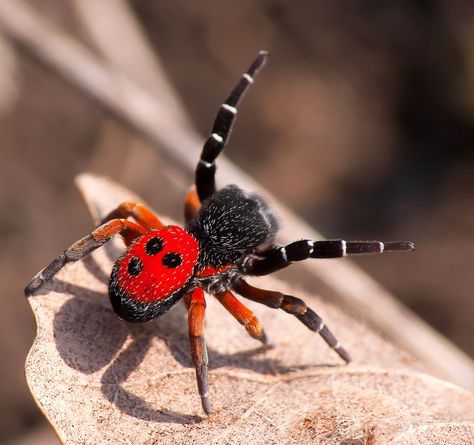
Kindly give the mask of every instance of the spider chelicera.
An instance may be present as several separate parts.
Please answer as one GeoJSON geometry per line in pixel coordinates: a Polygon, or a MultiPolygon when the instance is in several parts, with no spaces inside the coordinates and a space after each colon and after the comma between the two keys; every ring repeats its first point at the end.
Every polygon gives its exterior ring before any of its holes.
{"type": "Polygon", "coordinates": [[[257,195],[245,192],[234,184],[217,191],[215,183],[216,159],[223,149],[231,131],[240,99],[266,61],[268,53],[261,50],[218,111],[210,136],[205,142],[195,173],[195,185],[188,194],[185,203],[185,229],[175,225],[164,226],[156,215],[143,205],[135,202],[124,202],[109,214],[96,229],[58,255],[53,261],[34,277],[25,289],[25,294],[30,295],[38,290],[68,263],[80,260],[118,234],[122,235],[127,248],[114,265],[109,282],[109,295],[113,309],[122,319],[133,322],[145,322],[161,316],[183,298],[188,309],[189,340],[202,406],[207,415],[211,412],[208,379],[208,356],[203,334],[206,303],[204,293],[211,294],[244,326],[250,335],[266,344],[268,340],[260,322],[253,313],[234,296],[234,292],[248,299],[292,314],[307,327],[321,336],[324,340],[347,364],[352,359],[320,317],[299,298],[274,291],[261,289],[248,284],[242,276],[248,275],[257,276],[266,275],[288,266],[293,262],[313,258],[334,258],[360,254],[377,254],[386,251],[407,251],[415,249],[413,243],[405,241],[382,242],[378,241],[311,240],[303,239],[283,246],[273,243],[278,227],[277,221],[264,199],[257,195]]]}

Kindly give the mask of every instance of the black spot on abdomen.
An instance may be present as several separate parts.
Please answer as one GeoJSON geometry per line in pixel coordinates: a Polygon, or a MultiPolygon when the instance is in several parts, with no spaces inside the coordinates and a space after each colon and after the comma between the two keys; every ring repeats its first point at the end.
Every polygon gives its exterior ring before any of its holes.
{"type": "Polygon", "coordinates": [[[138,276],[142,270],[143,269],[143,265],[142,261],[138,258],[134,257],[129,261],[128,266],[128,273],[132,276],[138,276]]]}
{"type": "Polygon", "coordinates": [[[179,266],[182,262],[182,257],[180,254],[176,253],[168,253],[163,257],[162,261],[163,265],[168,268],[175,268],[179,266]]]}
{"type": "Polygon", "coordinates": [[[150,255],[154,255],[160,252],[163,248],[163,240],[158,237],[154,237],[149,240],[148,241],[145,246],[145,250],[146,254],[150,255]]]}

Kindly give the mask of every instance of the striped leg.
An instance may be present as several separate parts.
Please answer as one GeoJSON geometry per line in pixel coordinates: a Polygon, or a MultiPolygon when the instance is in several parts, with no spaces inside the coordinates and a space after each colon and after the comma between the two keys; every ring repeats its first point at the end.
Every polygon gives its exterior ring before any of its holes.
{"type": "Polygon", "coordinates": [[[229,290],[214,294],[218,300],[234,317],[239,323],[243,325],[249,334],[249,335],[265,344],[269,343],[266,335],[261,323],[251,310],[241,303],[229,290]]]}
{"type": "Polygon", "coordinates": [[[241,78],[221,107],[215,119],[210,136],[205,143],[195,173],[195,181],[199,198],[203,201],[215,192],[215,170],[216,172],[215,160],[223,149],[231,132],[239,101],[250,84],[254,83],[254,77],[265,63],[267,58],[268,53],[264,51],[260,51],[257,57],[247,71],[241,78]]]}
{"type": "Polygon", "coordinates": [[[381,242],[379,241],[356,241],[334,240],[321,241],[301,240],[284,246],[276,247],[272,247],[266,251],[262,252],[261,257],[249,258],[245,260],[241,266],[242,272],[249,275],[265,275],[286,267],[295,261],[301,261],[310,258],[336,258],[353,255],[374,254],[379,254],[385,252],[397,252],[414,250],[414,243],[406,241],[381,242]]]}
{"type": "Polygon", "coordinates": [[[123,219],[114,219],[103,224],[81,239],[73,244],[61,253],[47,266],[35,276],[25,289],[25,295],[30,295],[41,288],[44,284],[55,276],[59,270],[63,268],[68,263],[77,261],[81,259],[110,240],[113,236],[119,233],[123,235],[127,240],[135,239],[145,234],[146,230],[136,223],[123,219]]]}
{"type": "Polygon", "coordinates": [[[206,345],[204,337],[204,326],[206,303],[203,290],[197,287],[195,290],[185,295],[185,301],[188,308],[188,318],[189,336],[192,359],[195,367],[198,389],[201,399],[203,409],[206,414],[212,413],[209,396],[208,373],[208,357],[206,345]]]}
{"type": "Polygon", "coordinates": [[[347,351],[343,348],[321,318],[300,299],[293,296],[283,294],[279,292],[266,290],[254,287],[250,285],[240,277],[236,277],[233,281],[232,286],[235,291],[246,298],[259,303],[264,304],[271,308],[278,309],[282,309],[286,312],[293,315],[312,331],[318,333],[331,348],[347,363],[351,362],[351,358],[347,351]]]}

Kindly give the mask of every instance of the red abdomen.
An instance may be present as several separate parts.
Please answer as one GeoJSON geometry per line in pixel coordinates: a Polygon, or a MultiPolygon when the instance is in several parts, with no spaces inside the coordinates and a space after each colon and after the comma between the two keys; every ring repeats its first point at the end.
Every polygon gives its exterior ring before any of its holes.
{"type": "Polygon", "coordinates": [[[196,239],[179,226],[168,226],[162,229],[152,231],[135,241],[119,259],[114,266],[109,283],[109,293],[113,307],[120,317],[130,321],[145,321],[155,318],[164,313],[184,295],[194,274],[199,253],[199,246],[196,239]]]}

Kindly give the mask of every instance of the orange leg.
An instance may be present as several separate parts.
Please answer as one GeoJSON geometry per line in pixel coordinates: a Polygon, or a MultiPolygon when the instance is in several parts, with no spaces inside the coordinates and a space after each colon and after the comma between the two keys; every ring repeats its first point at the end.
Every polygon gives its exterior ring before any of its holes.
{"type": "Polygon", "coordinates": [[[268,339],[263,328],[261,323],[251,310],[244,305],[228,290],[218,293],[214,295],[218,300],[234,317],[237,321],[245,327],[249,335],[265,344],[268,344],[268,339]]]}
{"type": "Polygon", "coordinates": [[[145,229],[139,225],[131,221],[124,219],[113,219],[98,227],[88,235],[77,241],[61,253],[47,266],[35,276],[25,289],[25,295],[29,295],[41,288],[45,283],[54,277],[54,275],[68,263],[78,261],[108,241],[115,235],[119,233],[131,241],[147,233],[145,229]]]}
{"type": "Polygon", "coordinates": [[[312,331],[318,333],[329,346],[347,363],[351,362],[351,357],[327,326],[318,314],[308,307],[304,301],[291,295],[286,295],[280,292],[266,290],[252,286],[239,277],[232,282],[232,288],[238,293],[244,297],[253,301],[266,305],[271,308],[277,309],[281,309],[288,313],[293,315],[312,331]]]}
{"type": "Polygon", "coordinates": [[[189,336],[192,359],[195,367],[198,389],[201,398],[202,406],[206,414],[211,414],[211,407],[209,397],[208,372],[208,357],[206,345],[204,337],[204,324],[206,304],[203,289],[197,288],[185,295],[185,301],[188,308],[188,320],[189,336]]]}
{"type": "Polygon", "coordinates": [[[153,229],[159,229],[163,227],[163,225],[157,216],[152,211],[142,204],[132,201],[126,201],[119,205],[116,209],[111,212],[103,219],[102,224],[113,219],[125,219],[129,217],[133,217],[139,225],[148,230],[153,229]]]}
{"type": "Polygon", "coordinates": [[[198,212],[201,205],[201,202],[198,196],[195,186],[192,186],[189,191],[186,197],[184,211],[185,217],[185,221],[188,222],[192,220],[198,212]]]}

